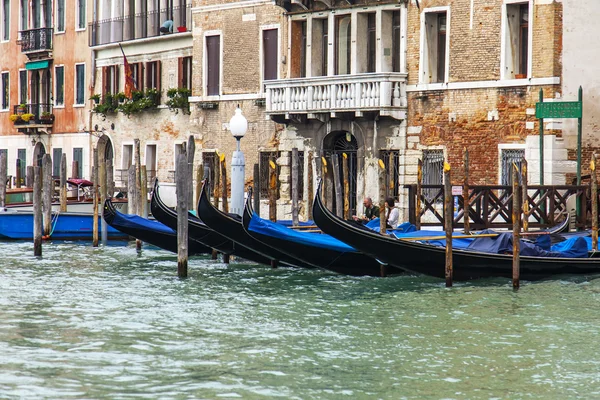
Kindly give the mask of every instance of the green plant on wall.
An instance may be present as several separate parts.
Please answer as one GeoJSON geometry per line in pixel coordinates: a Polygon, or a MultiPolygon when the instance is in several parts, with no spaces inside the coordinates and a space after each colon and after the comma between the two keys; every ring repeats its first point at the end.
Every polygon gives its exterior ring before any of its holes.
{"type": "Polygon", "coordinates": [[[118,110],[129,117],[133,114],[136,114],[143,111],[155,109],[160,103],[160,91],[151,88],[144,91],[132,91],[132,99],[126,99],[118,105],[118,110]]]}
{"type": "Polygon", "coordinates": [[[115,96],[110,93],[106,93],[103,98],[101,102],[95,105],[92,111],[99,114],[105,116],[110,113],[115,113],[117,110],[118,102],[115,96]]]}
{"type": "Polygon", "coordinates": [[[175,112],[177,114],[181,110],[183,114],[190,114],[189,103],[189,96],[191,96],[191,91],[186,88],[172,88],[167,91],[167,95],[168,99],[166,103],[170,110],[175,112]]]}

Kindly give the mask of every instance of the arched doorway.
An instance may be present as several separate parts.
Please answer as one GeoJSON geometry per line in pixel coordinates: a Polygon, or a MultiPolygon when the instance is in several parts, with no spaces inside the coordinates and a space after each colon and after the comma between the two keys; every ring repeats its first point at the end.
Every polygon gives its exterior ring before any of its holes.
{"type": "MultiPolygon", "coordinates": [[[[322,147],[326,158],[330,160],[334,157],[338,157],[339,171],[339,176],[343,178],[343,169],[342,154],[346,152],[348,159],[349,188],[350,212],[352,215],[356,214],[357,184],[357,161],[358,143],[356,137],[349,132],[345,131],[337,131],[329,133],[324,139],[322,147]]],[[[332,198],[332,209],[335,209],[335,194],[332,198]]]]}
{"type": "Polygon", "coordinates": [[[42,159],[45,154],[46,154],[46,150],[42,142],[37,142],[35,145],[33,155],[33,165],[35,166],[42,167],[42,159]]]}

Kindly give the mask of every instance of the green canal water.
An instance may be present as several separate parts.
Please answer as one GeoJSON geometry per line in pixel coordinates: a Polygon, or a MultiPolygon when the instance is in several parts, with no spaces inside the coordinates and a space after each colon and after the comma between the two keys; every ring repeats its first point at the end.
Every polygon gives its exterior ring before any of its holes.
{"type": "Polygon", "coordinates": [[[87,244],[61,243],[45,244],[43,259],[33,258],[31,243],[0,243],[0,399],[270,399],[600,399],[600,275],[524,284],[515,294],[506,280],[489,280],[459,284],[447,290],[439,280],[409,275],[383,279],[346,277],[316,270],[271,269],[267,267],[236,262],[228,265],[202,257],[190,259],[189,279],[176,278],[176,257],[166,252],[148,248],[138,255],[131,244],[118,243],[94,250],[87,244]]]}

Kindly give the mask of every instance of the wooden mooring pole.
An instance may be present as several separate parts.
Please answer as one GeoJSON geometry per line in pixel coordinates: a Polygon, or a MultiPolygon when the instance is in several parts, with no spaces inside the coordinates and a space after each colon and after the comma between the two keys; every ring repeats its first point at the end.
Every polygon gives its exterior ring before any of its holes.
{"type": "Polygon", "coordinates": [[[34,167],[33,192],[33,234],[34,256],[42,256],[42,234],[43,226],[42,203],[42,175],[40,167],[34,167]]]}
{"type": "Polygon", "coordinates": [[[67,212],[67,188],[66,184],[67,176],[67,167],[66,154],[62,153],[61,157],[60,172],[60,212],[67,212]]]}
{"type": "Polygon", "coordinates": [[[306,205],[307,203],[306,212],[307,220],[311,221],[313,217],[312,213],[312,209],[314,198],[314,188],[313,184],[314,180],[314,169],[313,164],[314,160],[313,153],[309,151],[308,155],[307,172],[307,194],[306,205]]]}
{"type": "Polygon", "coordinates": [[[6,197],[7,181],[8,177],[7,172],[7,156],[6,152],[0,152],[0,207],[6,207],[6,197]]]}
{"type": "Polygon", "coordinates": [[[141,210],[140,215],[144,218],[148,219],[148,185],[147,172],[147,168],[145,164],[140,166],[141,176],[141,186],[140,184],[141,191],[140,195],[141,203],[141,210]]]}
{"type": "Polygon", "coordinates": [[[322,190],[321,194],[323,203],[326,208],[328,205],[327,199],[328,199],[327,175],[328,173],[327,165],[327,161],[325,157],[323,155],[321,158],[321,170],[322,186],[322,190]]]}
{"type": "Polygon", "coordinates": [[[343,198],[342,185],[340,175],[339,163],[339,159],[337,154],[331,154],[331,160],[333,176],[334,184],[335,206],[335,213],[338,217],[343,218],[343,198]]]}
{"type": "Polygon", "coordinates": [[[49,238],[51,232],[52,220],[52,200],[54,189],[54,183],[52,177],[52,160],[50,154],[44,154],[42,158],[42,172],[43,176],[42,181],[43,189],[42,187],[43,205],[43,238],[49,238]]]}
{"type": "MultiPolygon", "coordinates": [[[[98,173],[99,177],[100,201],[100,209],[103,210],[104,204],[107,198],[107,191],[108,183],[106,163],[105,152],[99,155],[98,173]]],[[[108,225],[103,215],[103,211],[100,215],[100,237],[102,245],[104,246],[107,244],[108,236],[108,225]]]]}
{"type": "MultiPolygon", "coordinates": [[[[141,188],[141,158],[140,139],[134,139],[135,163],[135,196],[133,201],[136,203],[136,214],[141,217],[142,213],[142,209],[141,188]]],[[[142,248],[142,242],[140,239],[136,239],[136,248],[139,252],[142,248]]]]}
{"type": "Polygon", "coordinates": [[[220,168],[221,172],[221,188],[222,204],[222,208],[223,212],[228,213],[229,210],[228,205],[229,205],[228,200],[228,191],[227,170],[225,154],[221,154],[221,164],[220,168]]]}
{"type": "Polygon", "coordinates": [[[277,180],[276,165],[273,160],[269,160],[269,218],[272,222],[276,222],[277,218],[277,180]]]}
{"type": "Polygon", "coordinates": [[[257,162],[253,167],[253,203],[254,213],[258,216],[260,216],[260,189],[261,191],[260,184],[260,170],[259,165],[257,162]]]}
{"type": "Polygon", "coordinates": [[[204,166],[205,165],[201,164],[197,167],[196,172],[196,182],[195,193],[196,195],[194,201],[193,209],[197,209],[197,207],[203,185],[204,173],[204,166]]]}
{"type": "Polygon", "coordinates": [[[342,153],[342,165],[343,185],[344,191],[343,189],[344,197],[343,217],[345,220],[349,220],[351,216],[350,213],[350,192],[349,179],[348,160],[348,156],[346,153],[342,153]]]}
{"type": "Polygon", "coordinates": [[[21,178],[22,180],[21,171],[21,160],[17,158],[16,163],[15,182],[15,186],[16,188],[20,188],[21,186],[21,178]]]}
{"type": "Polygon", "coordinates": [[[596,172],[596,155],[594,152],[592,155],[592,159],[590,163],[591,181],[591,192],[592,222],[592,251],[598,251],[598,184],[596,172]]]}
{"type": "MultiPolygon", "coordinates": [[[[33,166],[27,166],[26,168],[25,185],[26,187],[31,188],[33,187],[33,181],[34,171],[33,166]]],[[[43,175],[43,170],[42,173],[43,175]]]]}
{"type": "Polygon", "coordinates": [[[98,247],[99,237],[98,212],[98,186],[99,182],[98,163],[98,149],[94,147],[93,152],[93,160],[92,179],[93,187],[92,185],[93,207],[93,232],[92,247],[98,247]]]}
{"type": "Polygon", "coordinates": [[[415,214],[416,212],[415,219],[415,224],[416,230],[420,230],[421,226],[421,210],[422,188],[422,184],[423,172],[422,174],[423,166],[422,161],[420,158],[418,161],[417,177],[416,198],[415,214]]]}
{"type": "Polygon", "coordinates": [[[299,172],[299,157],[298,148],[293,148],[291,154],[291,184],[292,222],[293,227],[299,225],[299,172]]]}
{"type": "Polygon", "coordinates": [[[463,192],[463,220],[464,226],[463,230],[466,235],[470,232],[470,209],[469,186],[468,182],[469,174],[469,153],[467,149],[465,149],[464,154],[464,169],[463,192]]]}
{"type": "Polygon", "coordinates": [[[528,230],[528,225],[530,212],[529,209],[528,186],[527,170],[528,168],[527,160],[524,157],[522,160],[521,172],[522,182],[522,194],[523,200],[522,198],[523,220],[523,229],[526,233],[528,230]]]}
{"type": "Polygon", "coordinates": [[[453,223],[453,201],[451,181],[451,168],[449,163],[445,162],[443,170],[444,178],[444,223],[446,238],[446,252],[445,271],[446,287],[451,287],[453,284],[453,261],[452,252],[453,250],[452,245],[453,223]]]}
{"type": "MultiPolygon", "coordinates": [[[[378,192],[379,200],[379,207],[380,229],[380,235],[386,235],[387,233],[386,203],[387,185],[386,173],[387,173],[384,162],[380,158],[378,161],[378,172],[379,194],[378,192]]],[[[383,277],[387,276],[387,264],[380,264],[380,276],[383,277]]]]}
{"type": "Polygon", "coordinates": [[[520,285],[520,227],[521,205],[519,193],[518,170],[517,166],[513,162],[512,174],[513,208],[512,212],[513,230],[513,272],[512,277],[513,289],[518,289],[520,285]]]}
{"type": "Polygon", "coordinates": [[[176,170],[176,186],[177,208],[177,229],[178,251],[178,277],[182,278],[186,278],[188,274],[188,208],[189,198],[188,165],[187,156],[184,152],[178,155],[176,170]]]}
{"type": "Polygon", "coordinates": [[[189,195],[188,196],[188,210],[192,210],[195,208],[194,203],[194,187],[193,183],[194,179],[194,173],[193,175],[194,170],[193,165],[194,165],[195,149],[195,140],[193,135],[189,135],[187,145],[187,150],[188,172],[188,177],[189,181],[188,186],[189,195]]]}

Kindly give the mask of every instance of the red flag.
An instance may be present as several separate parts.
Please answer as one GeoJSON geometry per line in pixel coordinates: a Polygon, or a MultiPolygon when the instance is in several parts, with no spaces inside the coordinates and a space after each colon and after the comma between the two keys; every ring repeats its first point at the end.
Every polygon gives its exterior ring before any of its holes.
{"type": "Polygon", "coordinates": [[[131,67],[127,60],[123,50],[120,44],[119,45],[123,54],[124,60],[124,69],[125,79],[124,94],[128,99],[132,99],[132,92],[135,88],[135,82],[133,78],[133,75],[131,67]]]}

